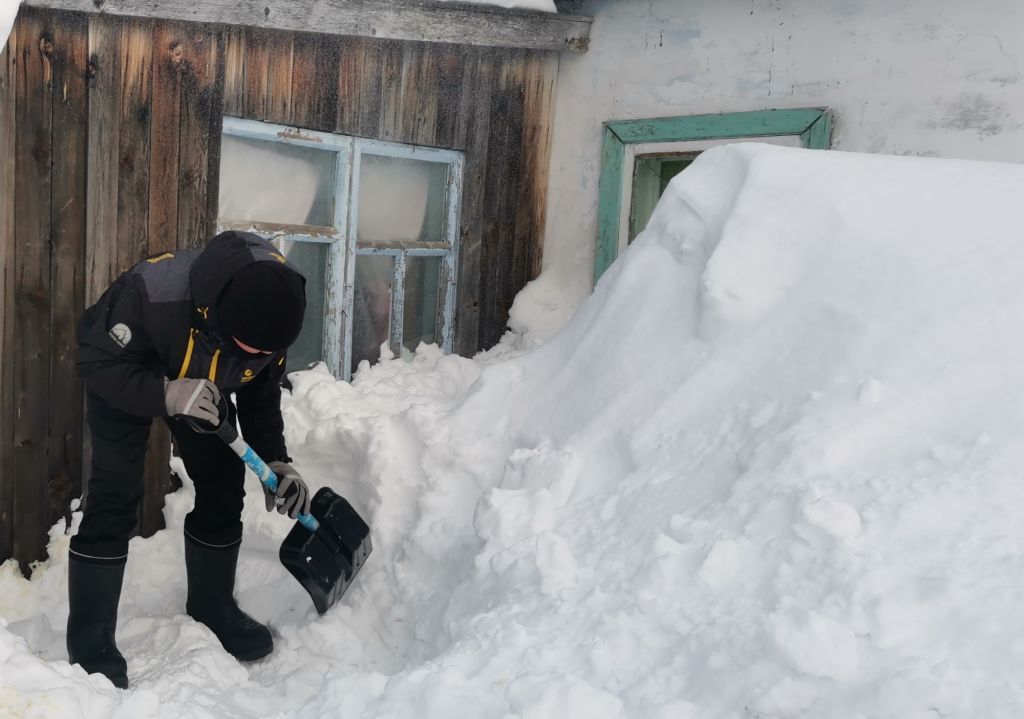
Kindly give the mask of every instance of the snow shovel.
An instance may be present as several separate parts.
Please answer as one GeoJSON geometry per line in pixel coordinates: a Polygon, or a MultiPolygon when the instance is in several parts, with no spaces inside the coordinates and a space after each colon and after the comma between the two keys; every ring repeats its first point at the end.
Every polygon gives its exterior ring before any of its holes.
{"type": "MultiPolygon", "coordinates": [[[[351,584],[372,550],[369,527],[345,499],[324,486],[312,498],[310,514],[301,514],[282,544],[279,554],[282,563],[310,595],[318,613],[322,615],[339,600],[351,584]]],[[[276,494],[278,479],[271,469],[240,436],[234,424],[229,422],[227,409],[222,400],[220,425],[214,428],[208,423],[185,417],[186,423],[199,434],[214,434],[227,444],[256,475],[269,491],[276,494]]]]}

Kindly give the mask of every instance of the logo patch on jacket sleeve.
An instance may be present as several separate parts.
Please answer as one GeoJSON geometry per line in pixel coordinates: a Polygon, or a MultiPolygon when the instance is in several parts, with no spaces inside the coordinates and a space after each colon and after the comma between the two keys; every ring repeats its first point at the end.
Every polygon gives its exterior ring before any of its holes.
{"type": "Polygon", "coordinates": [[[119,347],[124,348],[129,344],[132,338],[132,333],[129,327],[123,323],[117,323],[110,329],[108,333],[111,338],[119,347]]]}
{"type": "Polygon", "coordinates": [[[242,382],[244,383],[250,381],[254,378],[254,374],[252,369],[245,369],[243,373],[242,382]]]}

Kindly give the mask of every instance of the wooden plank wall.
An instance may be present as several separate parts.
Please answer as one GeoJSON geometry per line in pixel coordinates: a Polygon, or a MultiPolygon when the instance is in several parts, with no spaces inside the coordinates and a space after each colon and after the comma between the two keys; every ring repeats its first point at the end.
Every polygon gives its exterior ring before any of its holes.
{"type": "MultiPolygon", "coordinates": [[[[0,560],[13,555],[26,565],[45,556],[46,529],[68,511],[70,500],[81,495],[88,455],[83,418],[82,390],[75,371],[75,326],[85,305],[94,301],[118,274],[152,252],[201,244],[209,234],[212,209],[207,192],[208,178],[216,175],[222,85],[216,73],[223,64],[222,32],[217,28],[189,24],[119,20],[97,15],[46,12],[22,8],[0,70],[0,257],[3,267],[0,376],[0,560]]],[[[167,462],[171,443],[164,424],[155,423],[147,465],[146,496],[140,511],[140,531],[147,536],[162,526],[162,498],[172,484],[167,462]]]]}
{"type": "MultiPolygon", "coordinates": [[[[150,253],[200,245],[212,234],[216,218],[220,122],[224,114],[331,132],[459,150],[466,154],[461,217],[456,351],[467,355],[492,345],[502,336],[514,294],[539,272],[551,130],[551,108],[558,58],[549,52],[318,35],[22,9],[7,50],[0,57],[0,456],[0,560],[13,555],[26,564],[45,555],[46,530],[81,492],[89,452],[81,389],[74,372],[74,327],[83,308],[95,300],[117,275],[150,253]]],[[[159,421],[152,434],[139,530],[147,536],[162,526],[162,497],[172,484],[166,464],[171,440],[159,421]]]]}
{"type": "Polygon", "coordinates": [[[9,348],[14,348],[14,302],[15,274],[14,258],[15,236],[15,154],[12,150],[15,141],[16,81],[17,66],[15,61],[19,53],[19,39],[16,31],[11,36],[0,56],[0,558],[14,557],[14,372],[14,364],[9,355],[9,348]]]}

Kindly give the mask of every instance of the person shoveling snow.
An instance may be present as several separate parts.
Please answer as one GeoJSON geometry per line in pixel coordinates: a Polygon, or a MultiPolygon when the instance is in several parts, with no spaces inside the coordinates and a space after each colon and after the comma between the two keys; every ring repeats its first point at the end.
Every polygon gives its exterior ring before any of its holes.
{"type": "Polygon", "coordinates": [[[128,687],[126,662],[115,644],[116,618],[131,535],[143,489],[144,458],[153,417],[165,417],[196,490],[195,507],[184,520],[188,615],[210,627],[227,651],[240,660],[261,659],[274,649],[270,630],[240,610],[233,596],[236,566],[242,535],[241,513],[245,465],[217,436],[195,432],[189,422],[234,425],[236,415],[246,439],[281,481],[275,493],[265,487],[266,507],[294,518],[310,514],[310,498],[306,483],[291,465],[283,435],[280,381],[285,371],[286,351],[300,334],[305,306],[305,280],[267,240],[247,233],[227,232],[215,237],[203,251],[170,252],[144,260],[119,278],[83,316],[79,328],[78,366],[87,391],[87,415],[93,446],[92,470],[80,529],[70,542],[67,645],[70,662],[107,676],[117,687],[128,687]],[[235,391],[238,410],[226,397],[235,391]]]}
{"type": "Polygon", "coordinates": [[[275,555],[285,524],[246,496],[238,596],[275,629],[275,651],[261,663],[238,664],[203,626],[181,616],[182,593],[165,577],[182,556],[181,524],[199,485],[189,480],[166,500],[167,530],[133,540],[117,639],[129,655],[133,690],[123,693],[63,661],[64,575],[68,541],[62,521],[51,530],[50,557],[26,581],[12,562],[0,569],[0,715],[164,719],[364,717],[662,719],[1024,717],[1020,598],[1024,595],[1023,448],[1024,324],[1024,219],[1018,209],[1024,168],[1014,165],[811,151],[749,144],[710,149],[672,181],[645,232],[620,256],[562,331],[526,354],[464,358],[422,345],[411,362],[398,359],[360,369],[350,384],[322,368],[294,373],[281,401],[288,449],[307,479],[347,494],[372,522],[377,560],[368,564],[346,602],[317,617],[275,555]]]}

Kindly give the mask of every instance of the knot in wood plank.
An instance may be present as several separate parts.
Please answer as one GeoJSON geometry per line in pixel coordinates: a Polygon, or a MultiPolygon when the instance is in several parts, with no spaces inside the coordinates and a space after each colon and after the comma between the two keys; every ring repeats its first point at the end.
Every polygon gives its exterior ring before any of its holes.
{"type": "Polygon", "coordinates": [[[51,36],[47,33],[43,33],[40,37],[39,44],[40,51],[45,58],[52,58],[54,51],[54,44],[51,36]]]}

